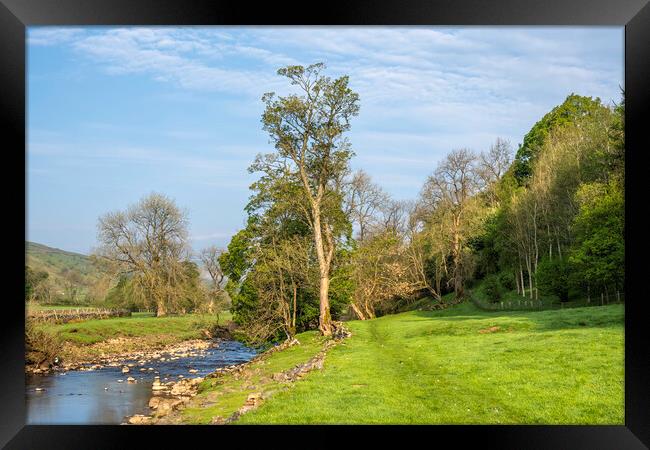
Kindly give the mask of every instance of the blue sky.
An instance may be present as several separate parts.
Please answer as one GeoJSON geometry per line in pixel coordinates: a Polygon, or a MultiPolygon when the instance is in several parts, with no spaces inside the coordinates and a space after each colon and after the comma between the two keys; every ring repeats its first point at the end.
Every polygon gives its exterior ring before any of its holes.
{"type": "Polygon", "coordinates": [[[153,191],[166,193],[189,211],[191,244],[196,250],[211,244],[226,246],[232,234],[243,226],[249,185],[257,176],[246,171],[256,154],[273,150],[261,128],[262,94],[271,90],[285,95],[290,89],[275,70],[284,65],[326,62],[328,76],[350,75],[350,86],[360,94],[361,110],[349,135],[356,155],[352,161],[353,168],[363,168],[396,199],[415,198],[426,177],[449,150],[465,147],[481,152],[499,137],[509,139],[515,149],[531,126],[570,93],[600,97],[606,103],[619,101],[623,78],[624,31],[622,27],[233,27],[80,28],[29,27],[28,36],[27,240],[87,254],[96,244],[96,219],[107,211],[122,209],[153,191]]]}

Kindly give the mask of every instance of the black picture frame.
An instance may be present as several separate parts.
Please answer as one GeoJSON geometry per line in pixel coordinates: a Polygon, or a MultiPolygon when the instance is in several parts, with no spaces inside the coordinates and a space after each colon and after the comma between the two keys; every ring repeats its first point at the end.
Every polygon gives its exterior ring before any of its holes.
{"type": "Polygon", "coordinates": [[[0,444],[12,449],[43,448],[114,448],[135,446],[135,439],[146,438],[146,447],[168,447],[174,442],[200,446],[197,436],[214,445],[244,446],[304,446],[320,448],[347,444],[350,437],[356,437],[367,445],[393,437],[414,443],[416,438],[433,445],[453,442],[454,446],[472,440],[482,447],[529,449],[543,448],[598,449],[648,448],[650,444],[650,356],[647,346],[649,331],[643,293],[646,264],[642,263],[647,240],[644,234],[643,156],[650,148],[650,134],[644,129],[650,104],[650,6],[647,0],[513,0],[365,1],[347,2],[339,0],[309,4],[290,1],[253,3],[201,0],[120,0],[103,2],[86,0],[0,0],[0,125],[3,129],[4,197],[8,205],[5,223],[12,225],[3,239],[9,246],[5,276],[11,289],[5,290],[3,309],[0,315],[0,444]],[[342,426],[295,427],[283,426],[211,427],[25,426],[24,355],[24,305],[20,300],[24,271],[17,262],[24,251],[21,235],[25,230],[26,179],[24,170],[26,150],[26,81],[25,26],[42,25],[164,25],[570,25],[604,25],[625,26],[626,158],[626,240],[634,244],[627,246],[626,263],[625,348],[625,426],[389,426],[366,427],[342,426]]]}

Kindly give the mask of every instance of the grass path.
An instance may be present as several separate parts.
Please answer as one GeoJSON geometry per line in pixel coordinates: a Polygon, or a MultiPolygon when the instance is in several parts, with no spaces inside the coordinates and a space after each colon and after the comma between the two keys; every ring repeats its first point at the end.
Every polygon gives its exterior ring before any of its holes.
{"type": "Polygon", "coordinates": [[[532,424],[622,424],[624,420],[624,354],[623,305],[615,305],[557,311],[493,313],[480,311],[470,304],[464,304],[444,311],[415,311],[364,322],[356,321],[347,323],[354,335],[329,351],[323,370],[313,372],[290,389],[276,394],[258,408],[243,415],[237,423],[343,423],[532,424]]]}

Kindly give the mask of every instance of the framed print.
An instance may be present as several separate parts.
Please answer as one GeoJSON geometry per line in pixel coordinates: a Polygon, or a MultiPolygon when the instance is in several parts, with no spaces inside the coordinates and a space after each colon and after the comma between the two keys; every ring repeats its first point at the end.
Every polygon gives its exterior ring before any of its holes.
{"type": "Polygon", "coordinates": [[[646,448],[650,445],[647,332],[644,322],[644,152],[649,140],[643,128],[650,98],[650,8],[644,0],[622,2],[435,1],[331,3],[312,10],[297,4],[251,6],[229,2],[61,2],[1,0],[0,13],[3,115],[10,223],[21,229],[10,237],[9,287],[3,320],[0,442],[8,448],[114,448],[140,439],[170,447],[196,439],[242,445],[338,445],[356,437],[366,444],[387,437],[454,440],[501,448],[646,448]],[[14,262],[17,253],[25,257],[25,270],[14,262]]]}

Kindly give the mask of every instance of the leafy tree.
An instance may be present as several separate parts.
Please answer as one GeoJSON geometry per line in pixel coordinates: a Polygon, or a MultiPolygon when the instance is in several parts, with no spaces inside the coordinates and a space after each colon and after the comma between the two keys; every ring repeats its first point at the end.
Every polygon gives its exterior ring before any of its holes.
{"type": "Polygon", "coordinates": [[[621,289],[624,285],[625,270],[624,209],[624,199],[622,187],[613,180],[607,184],[601,183],[586,184],[582,186],[577,195],[580,206],[580,210],[574,221],[575,244],[571,252],[570,261],[575,265],[580,276],[590,287],[606,291],[608,288],[621,289]]]}
{"type": "Polygon", "coordinates": [[[563,303],[569,300],[569,281],[571,269],[567,259],[558,257],[553,259],[545,258],[539,262],[535,276],[536,282],[539,289],[546,294],[556,295],[563,303]]]}
{"type": "Polygon", "coordinates": [[[533,172],[533,164],[549,133],[552,130],[573,122],[580,118],[594,114],[602,105],[599,98],[595,98],[582,96],[571,93],[562,104],[554,108],[532,127],[532,128],[524,137],[523,141],[516,154],[513,166],[513,172],[515,177],[520,184],[524,184],[533,172]]]}
{"type": "Polygon", "coordinates": [[[287,78],[293,86],[297,87],[301,95],[293,94],[283,97],[276,97],[274,93],[267,93],[262,97],[266,107],[262,117],[263,129],[267,131],[278,152],[258,159],[253,169],[265,173],[267,177],[277,175],[281,169],[289,180],[288,187],[299,186],[304,200],[303,215],[312,233],[319,270],[319,329],[324,336],[332,333],[329,292],[332,263],[340,233],[337,223],[342,221],[340,180],[347,170],[348,161],[352,154],[348,141],[343,136],[350,127],[350,119],[359,113],[358,96],[348,86],[348,77],[344,76],[333,80],[320,74],[325,65],[321,63],[306,67],[290,66],[278,70],[278,74],[287,78]]]}

